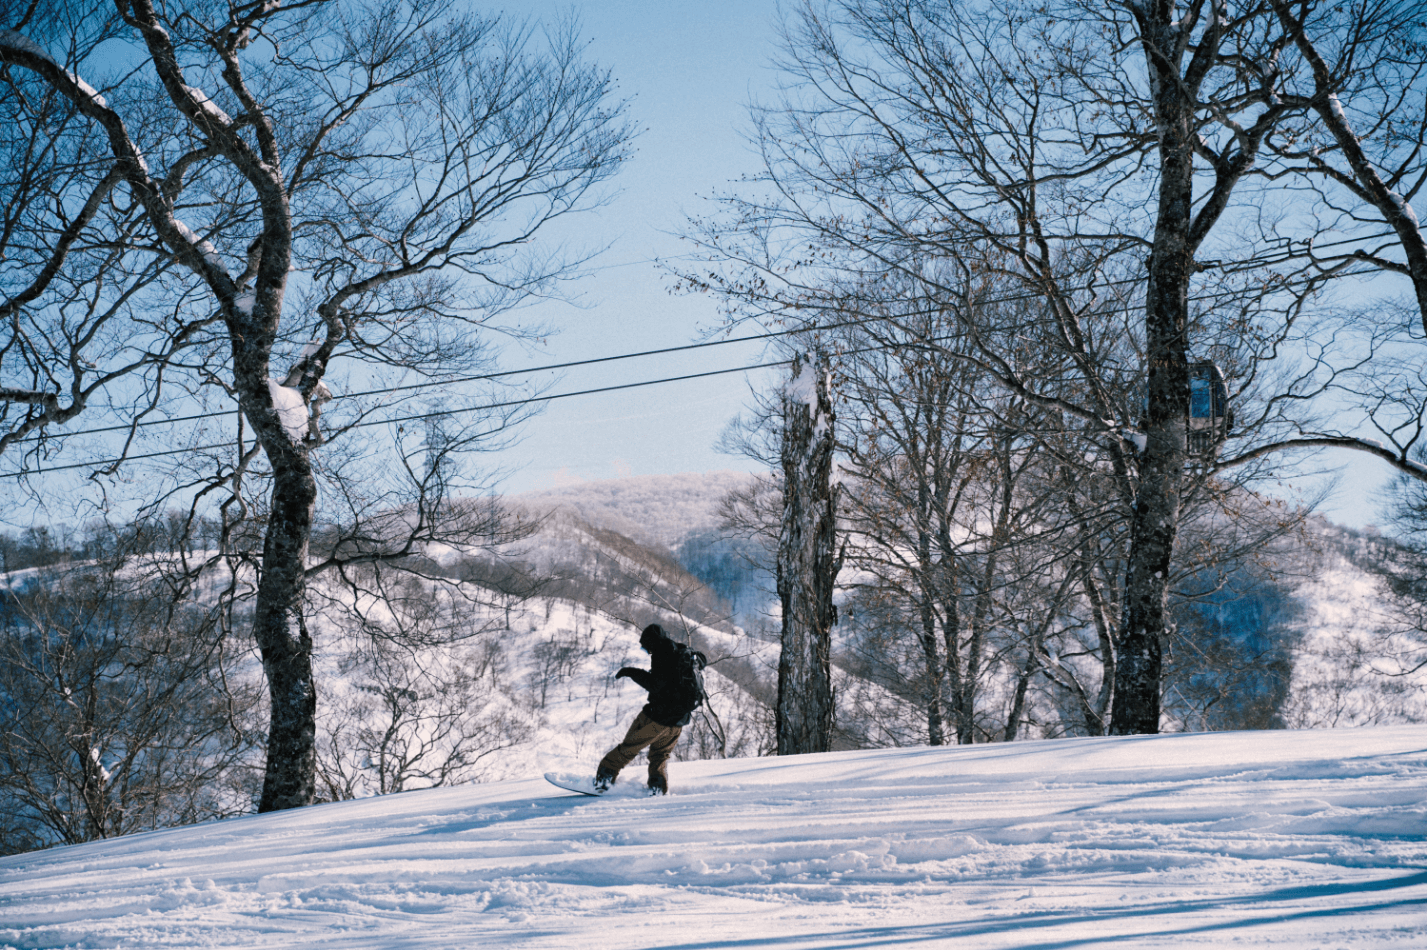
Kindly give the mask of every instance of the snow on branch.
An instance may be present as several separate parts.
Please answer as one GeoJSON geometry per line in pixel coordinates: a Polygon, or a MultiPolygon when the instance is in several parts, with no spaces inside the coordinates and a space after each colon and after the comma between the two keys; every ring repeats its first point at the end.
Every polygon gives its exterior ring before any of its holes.
{"type": "Polygon", "coordinates": [[[268,384],[274,410],[288,438],[295,444],[302,443],[309,431],[309,412],[301,394],[298,390],[284,386],[270,378],[268,384]]]}
{"type": "Polygon", "coordinates": [[[107,108],[107,101],[96,90],[81,78],[63,67],[41,47],[23,34],[7,29],[0,29],[0,55],[8,49],[39,60],[43,64],[51,67],[68,78],[78,92],[89,99],[99,108],[107,108]]]}
{"type": "Polygon", "coordinates": [[[205,113],[214,118],[226,126],[231,125],[233,120],[223,110],[210,100],[206,93],[199,89],[185,84],[180,84],[186,93],[190,96],[205,113]]]}
{"type": "Polygon", "coordinates": [[[210,242],[200,237],[189,228],[182,221],[175,217],[173,221],[175,227],[186,241],[198,250],[210,266],[220,271],[224,270],[223,262],[216,249],[210,242]]]}

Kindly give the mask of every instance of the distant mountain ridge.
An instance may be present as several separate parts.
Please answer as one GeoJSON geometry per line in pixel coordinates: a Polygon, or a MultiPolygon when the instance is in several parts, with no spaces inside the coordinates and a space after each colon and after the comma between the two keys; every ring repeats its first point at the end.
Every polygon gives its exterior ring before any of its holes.
{"type": "Polygon", "coordinates": [[[646,544],[656,544],[672,549],[690,534],[712,530],[719,525],[719,506],[730,491],[743,487],[758,476],[750,473],[720,471],[671,475],[648,475],[606,480],[585,481],[557,488],[534,491],[508,496],[508,501],[536,510],[569,509],[591,524],[614,531],[646,544]]]}

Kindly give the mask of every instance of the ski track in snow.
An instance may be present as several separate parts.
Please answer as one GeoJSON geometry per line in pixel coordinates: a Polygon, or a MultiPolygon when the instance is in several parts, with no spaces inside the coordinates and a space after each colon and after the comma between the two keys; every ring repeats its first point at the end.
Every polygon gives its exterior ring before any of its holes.
{"type": "Polygon", "coordinates": [[[481,947],[849,950],[862,947],[1087,948],[1283,947],[1293,949],[1425,946],[1425,739],[1421,725],[1354,730],[1197,734],[848,752],[814,756],[672,763],[672,796],[637,797],[641,762],[623,773],[618,794],[599,799],[561,792],[538,778],[415,792],[206,824],[0,859],[0,946],[20,948],[178,947],[429,948],[481,947]]]}

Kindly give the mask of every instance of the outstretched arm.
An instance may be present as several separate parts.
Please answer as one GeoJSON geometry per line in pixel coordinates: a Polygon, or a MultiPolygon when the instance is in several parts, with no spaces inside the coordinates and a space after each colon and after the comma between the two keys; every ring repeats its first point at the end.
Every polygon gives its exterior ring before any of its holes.
{"type": "Polygon", "coordinates": [[[650,672],[643,669],[631,667],[624,667],[617,672],[616,678],[626,677],[630,678],[647,691],[651,688],[650,672]]]}

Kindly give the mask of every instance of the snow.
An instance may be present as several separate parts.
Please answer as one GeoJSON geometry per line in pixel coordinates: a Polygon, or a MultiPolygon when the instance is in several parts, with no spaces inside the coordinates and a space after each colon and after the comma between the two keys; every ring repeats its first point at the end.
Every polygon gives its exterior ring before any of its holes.
{"type": "Polygon", "coordinates": [[[1404,632],[1384,632],[1392,627],[1392,619],[1385,610],[1379,580],[1343,557],[1326,555],[1297,591],[1296,600],[1303,606],[1303,614],[1297,623],[1304,633],[1296,652],[1288,699],[1282,714],[1288,726],[1299,728],[1326,728],[1424,721],[1425,711],[1425,683],[1422,675],[1400,675],[1416,666],[1422,653],[1421,636],[1417,643],[1404,632]]]}
{"type": "Polygon", "coordinates": [[[808,756],[673,763],[669,798],[639,798],[627,769],[622,794],[598,800],[562,791],[535,777],[545,763],[529,762],[529,778],[429,790],[168,830],[0,859],[0,947],[76,947],[611,948],[841,948],[887,946],[980,948],[1423,947],[1425,930],[1425,742],[1421,726],[1368,729],[1071,739],[947,748],[903,748],[808,756]]]}
{"type": "Polygon", "coordinates": [[[295,443],[301,443],[309,431],[309,413],[300,391],[282,385],[269,377],[268,384],[274,408],[287,435],[295,443]]]}
{"type": "Polygon", "coordinates": [[[46,62],[61,70],[75,85],[81,93],[89,98],[101,108],[107,108],[107,101],[95,89],[77,75],[66,70],[41,47],[22,34],[11,30],[0,30],[0,43],[22,51],[46,62]]]}
{"type": "Polygon", "coordinates": [[[642,541],[673,547],[691,533],[713,529],[720,523],[720,503],[730,491],[747,487],[755,476],[731,471],[634,476],[617,479],[580,481],[559,488],[539,490],[512,496],[512,501],[533,511],[544,512],[560,509],[572,511],[584,520],[642,541]]]}
{"type": "MultiPolygon", "coordinates": [[[[828,427],[828,418],[820,412],[819,401],[819,378],[812,360],[798,364],[800,368],[798,375],[789,381],[785,389],[785,398],[790,405],[806,405],[812,422],[813,440],[815,444],[822,439],[828,427]]],[[[828,375],[825,371],[823,383],[828,386],[828,375]]]]}
{"type": "Polygon", "coordinates": [[[102,95],[85,81],[73,73],[69,73],[68,75],[82,93],[88,97],[97,105],[102,108],[107,108],[107,102],[102,95]]]}
{"type": "Polygon", "coordinates": [[[811,416],[818,412],[818,396],[817,375],[812,361],[805,361],[800,364],[799,374],[788,382],[785,390],[786,398],[789,402],[794,404],[801,403],[807,405],[811,416]]]}
{"type": "Polygon", "coordinates": [[[199,89],[186,85],[182,85],[183,89],[193,98],[204,112],[226,125],[232,125],[232,119],[219,107],[210,100],[206,93],[199,89]]]}
{"type": "Polygon", "coordinates": [[[112,775],[102,762],[99,748],[91,747],[90,752],[90,760],[102,781],[107,784],[111,780],[112,775]]]}
{"type": "Polygon", "coordinates": [[[176,228],[185,241],[196,247],[208,263],[213,267],[219,270],[223,270],[223,263],[214,246],[208,241],[201,238],[182,221],[175,217],[174,222],[176,228]]]}
{"type": "Polygon", "coordinates": [[[245,290],[237,295],[234,300],[234,308],[245,316],[251,316],[253,309],[256,305],[256,295],[254,291],[250,290],[245,290]]]}

